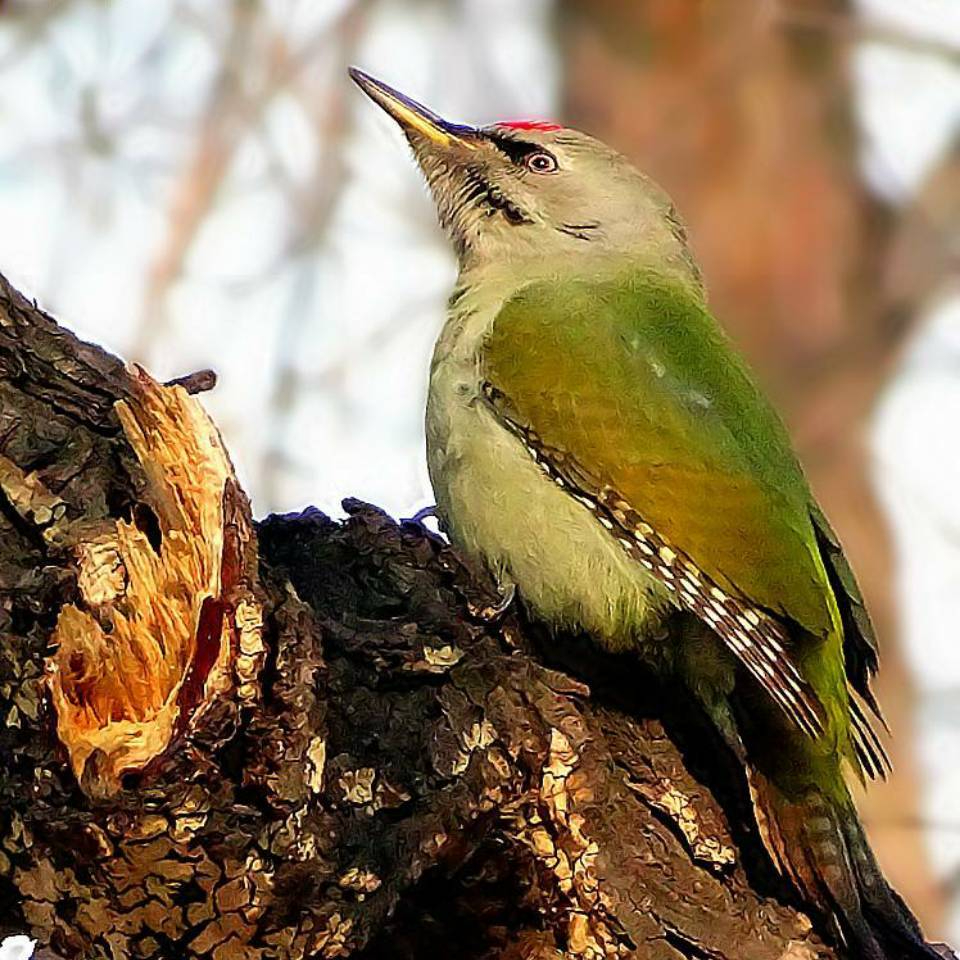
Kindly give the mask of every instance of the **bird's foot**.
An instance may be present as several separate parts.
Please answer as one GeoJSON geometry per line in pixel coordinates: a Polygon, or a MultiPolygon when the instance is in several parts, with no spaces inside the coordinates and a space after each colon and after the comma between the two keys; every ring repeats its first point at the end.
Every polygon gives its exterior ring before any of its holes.
{"type": "Polygon", "coordinates": [[[499,588],[500,598],[496,604],[481,605],[469,600],[467,605],[469,614],[474,619],[487,624],[497,624],[509,610],[516,597],[516,586],[512,583],[503,588],[499,588]]]}
{"type": "Polygon", "coordinates": [[[430,505],[418,510],[412,517],[400,519],[401,525],[416,528],[417,532],[426,537],[440,547],[448,546],[443,530],[443,523],[438,514],[436,505],[430,505]],[[432,517],[436,519],[438,529],[434,529],[425,522],[432,517]]]}
{"type": "Polygon", "coordinates": [[[414,515],[406,520],[406,522],[422,525],[426,519],[438,517],[436,504],[432,504],[418,510],[414,515]]]}

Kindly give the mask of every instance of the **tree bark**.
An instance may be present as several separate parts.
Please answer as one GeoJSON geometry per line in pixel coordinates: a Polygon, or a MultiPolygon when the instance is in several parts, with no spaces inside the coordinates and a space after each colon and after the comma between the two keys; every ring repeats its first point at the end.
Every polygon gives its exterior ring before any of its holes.
{"type": "Polygon", "coordinates": [[[604,656],[583,637],[551,637],[514,608],[496,622],[479,613],[493,601],[492,586],[469,572],[445,543],[415,523],[397,523],[373,507],[347,500],[343,523],[314,512],[265,519],[256,529],[216,430],[183,384],[165,385],[74,337],[0,280],[0,935],[26,931],[39,940],[41,958],[392,958],[701,957],[753,960],[835,957],[771,871],[757,837],[740,772],[680,698],[627,657],[604,656]]]}

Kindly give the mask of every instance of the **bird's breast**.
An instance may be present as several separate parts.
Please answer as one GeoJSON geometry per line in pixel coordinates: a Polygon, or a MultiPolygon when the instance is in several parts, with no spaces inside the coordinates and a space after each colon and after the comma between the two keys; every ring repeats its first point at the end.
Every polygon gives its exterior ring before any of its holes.
{"type": "Polygon", "coordinates": [[[659,625],[671,602],[664,588],[624,552],[613,537],[596,520],[590,510],[545,475],[520,442],[501,425],[481,395],[478,367],[470,358],[447,356],[435,360],[431,376],[426,423],[428,465],[439,512],[454,545],[476,562],[484,563],[504,586],[514,584],[537,615],[556,626],[586,630],[613,649],[634,646],[659,625]]]}

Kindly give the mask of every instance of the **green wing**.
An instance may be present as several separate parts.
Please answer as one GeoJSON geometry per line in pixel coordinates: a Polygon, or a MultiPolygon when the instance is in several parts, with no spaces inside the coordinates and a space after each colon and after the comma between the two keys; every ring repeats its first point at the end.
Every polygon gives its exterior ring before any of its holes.
{"type": "Polygon", "coordinates": [[[562,479],[590,495],[613,497],[637,521],[652,528],[671,555],[680,553],[733,603],[734,621],[748,611],[760,611],[779,627],[763,650],[780,672],[775,678],[764,662],[750,664],[751,649],[738,650],[736,637],[724,638],[798,725],[810,729],[788,700],[802,686],[812,688],[834,734],[845,742],[848,719],[840,614],[811,518],[812,498],[784,428],[712,317],[692,294],[657,275],[636,273],[609,280],[564,280],[527,286],[502,307],[482,351],[482,372],[496,411],[562,479]]]}
{"type": "Polygon", "coordinates": [[[845,669],[850,689],[850,710],[853,740],[862,771],[874,778],[884,778],[892,768],[888,755],[860,703],[864,702],[878,719],[887,727],[870,685],[879,665],[879,655],[874,629],[858,585],[837,537],[818,504],[812,502],[811,514],[821,551],[838,604],[843,626],[843,646],[845,669]]]}
{"type": "Polygon", "coordinates": [[[865,700],[876,715],[880,716],[879,707],[870,688],[870,681],[877,671],[879,663],[879,655],[873,626],[865,606],[864,599],[838,539],[829,522],[816,502],[811,506],[811,514],[820,546],[838,602],[844,626],[844,651],[847,673],[851,686],[865,700]]]}

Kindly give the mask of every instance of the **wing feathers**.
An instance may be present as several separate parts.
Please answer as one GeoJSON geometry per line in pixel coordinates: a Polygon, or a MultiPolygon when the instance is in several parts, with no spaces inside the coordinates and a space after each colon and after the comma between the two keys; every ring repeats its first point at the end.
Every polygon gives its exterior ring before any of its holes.
{"type": "Polygon", "coordinates": [[[875,634],[857,583],[837,537],[822,511],[816,503],[812,503],[810,510],[819,546],[840,611],[844,629],[844,661],[850,687],[860,696],[880,723],[888,728],[869,683],[878,670],[879,656],[875,634]]]}
{"type": "Polygon", "coordinates": [[[816,533],[817,541],[840,612],[843,629],[844,666],[847,680],[852,742],[863,773],[873,779],[885,779],[893,766],[863,704],[889,734],[888,727],[870,685],[871,680],[877,671],[879,658],[875,634],[856,580],[837,537],[819,506],[812,502],[810,510],[816,533]]]}
{"type": "Polygon", "coordinates": [[[887,776],[892,770],[892,765],[888,755],[876,731],[860,705],[856,691],[851,687],[848,691],[850,710],[852,740],[862,771],[872,779],[886,780],[887,776]]]}
{"type": "Polygon", "coordinates": [[[502,423],[518,437],[547,475],[587,506],[624,549],[672,593],[680,607],[689,610],[710,626],[795,725],[812,738],[820,737],[824,728],[823,708],[813,690],[791,661],[787,652],[790,640],[784,627],[761,609],[719,587],[685,555],[660,535],[614,490],[595,479],[567,453],[546,446],[533,430],[523,426],[510,416],[504,396],[487,383],[483,391],[502,423]]]}

